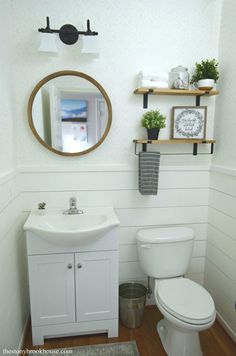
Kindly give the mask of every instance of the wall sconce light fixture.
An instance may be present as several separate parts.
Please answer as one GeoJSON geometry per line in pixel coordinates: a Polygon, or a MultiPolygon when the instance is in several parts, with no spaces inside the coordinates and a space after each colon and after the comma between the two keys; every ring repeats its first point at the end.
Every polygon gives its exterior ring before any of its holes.
{"type": "Polygon", "coordinates": [[[64,43],[68,45],[72,45],[78,41],[79,35],[90,36],[97,36],[99,32],[91,31],[90,26],[90,22],[91,21],[87,20],[87,31],[78,31],[77,28],[70,24],[66,24],[62,26],[59,30],[53,29],[50,28],[49,17],[46,17],[46,27],[44,28],[39,28],[38,31],[44,33],[52,34],[54,33],[58,33],[59,35],[60,40],[64,43]]]}

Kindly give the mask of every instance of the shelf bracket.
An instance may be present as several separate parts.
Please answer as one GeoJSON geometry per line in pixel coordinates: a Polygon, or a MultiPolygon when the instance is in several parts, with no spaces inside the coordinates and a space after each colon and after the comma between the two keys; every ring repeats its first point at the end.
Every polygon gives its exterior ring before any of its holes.
{"type": "MultiPolygon", "coordinates": [[[[147,152],[147,143],[142,143],[142,152],[147,152]]],[[[140,153],[137,153],[137,147],[138,143],[136,141],[135,143],[135,155],[138,155],[140,153]]]]}
{"type": "Polygon", "coordinates": [[[198,143],[193,143],[193,154],[194,156],[197,155],[198,151],[198,143]]]}
{"type": "MultiPolygon", "coordinates": [[[[143,94],[143,108],[146,109],[148,108],[148,95],[151,93],[153,93],[153,89],[149,89],[146,93],[143,94]]],[[[196,106],[200,106],[201,102],[201,95],[196,95],[195,98],[195,104],[196,106]]],[[[209,92],[205,92],[205,94],[209,94],[209,92]]]]}
{"type": "Polygon", "coordinates": [[[143,96],[143,108],[146,109],[148,108],[148,95],[151,93],[153,93],[153,89],[149,89],[148,92],[144,93],[143,96]]]}
{"type": "MultiPolygon", "coordinates": [[[[214,142],[210,143],[211,146],[210,151],[209,153],[198,153],[198,144],[199,143],[195,142],[193,144],[193,149],[192,153],[162,153],[162,155],[191,155],[195,156],[200,155],[206,155],[213,154],[214,152],[214,142]]],[[[142,151],[140,152],[147,152],[147,146],[148,144],[152,144],[152,140],[148,140],[145,142],[140,143],[135,141],[134,140],[135,146],[135,155],[138,155],[137,148],[138,144],[141,144],[142,146],[142,151]]],[[[200,143],[209,143],[204,141],[203,141],[200,143]]]]}
{"type": "Polygon", "coordinates": [[[200,106],[200,96],[196,96],[196,106],[200,106]]]}
{"type": "MultiPolygon", "coordinates": [[[[201,96],[200,94],[199,96],[196,96],[196,106],[200,106],[201,96]]],[[[210,92],[209,91],[205,91],[205,94],[202,95],[203,96],[209,95],[210,92]]]]}
{"type": "Polygon", "coordinates": [[[210,154],[213,154],[214,152],[214,143],[211,143],[211,149],[210,154]]]}
{"type": "Polygon", "coordinates": [[[144,94],[143,95],[143,107],[145,110],[148,106],[148,92],[144,94]]]}

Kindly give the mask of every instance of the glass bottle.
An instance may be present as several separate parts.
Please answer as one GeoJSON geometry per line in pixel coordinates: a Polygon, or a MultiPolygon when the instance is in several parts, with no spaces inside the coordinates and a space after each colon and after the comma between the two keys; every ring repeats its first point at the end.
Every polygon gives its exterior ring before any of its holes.
{"type": "Polygon", "coordinates": [[[180,65],[176,67],[171,69],[170,76],[170,87],[174,89],[178,89],[187,90],[189,89],[189,75],[188,70],[187,68],[180,65]]]}

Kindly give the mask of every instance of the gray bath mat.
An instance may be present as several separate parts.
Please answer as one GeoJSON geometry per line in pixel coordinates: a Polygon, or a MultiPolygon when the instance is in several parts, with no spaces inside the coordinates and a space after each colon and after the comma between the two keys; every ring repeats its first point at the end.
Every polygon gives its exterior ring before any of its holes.
{"type": "MultiPolygon", "coordinates": [[[[45,356],[49,356],[61,354],[62,356],[62,351],[64,356],[139,356],[139,354],[135,340],[130,342],[117,343],[107,344],[93,345],[77,347],[77,348],[56,349],[44,350],[43,355],[45,356]]],[[[42,356],[42,352],[34,353],[35,356],[42,356]]]]}

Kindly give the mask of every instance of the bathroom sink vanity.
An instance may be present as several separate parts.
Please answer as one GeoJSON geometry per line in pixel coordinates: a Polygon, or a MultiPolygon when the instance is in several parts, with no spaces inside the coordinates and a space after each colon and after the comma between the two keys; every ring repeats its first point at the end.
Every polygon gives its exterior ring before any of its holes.
{"type": "MultiPolygon", "coordinates": [[[[93,238],[89,235],[89,239],[84,238],[80,240],[72,237],[79,228],[79,224],[75,224],[76,216],[79,223],[80,214],[68,217],[68,223],[73,220],[73,224],[67,228],[69,238],[66,242],[66,234],[64,233],[64,241],[60,236],[58,243],[54,234],[52,239],[50,233],[45,232],[45,225],[36,223],[42,217],[40,212],[32,212],[29,217],[24,227],[26,231],[29,273],[29,282],[30,292],[33,345],[40,345],[44,343],[44,338],[95,333],[107,332],[109,337],[118,337],[118,243],[117,228],[119,222],[112,208],[104,208],[101,216],[106,216],[109,210],[113,219],[110,227],[93,234],[93,238]],[[38,231],[41,227],[43,233],[38,231]]],[[[87,214],[90,215],[91,221],[96,221],[91,216],[95,216],[95,209],[90,209],[87,214]]],[[[62,216],[59,220],[62,225],[63,216],[62,212],[56,212],[62,216]]],[[[51,220],[47,217],[42,220],[51,220]]],[[[57,221],[54,216],[53,222],[57,221]]],[[[85,229],[84,224],[81,229],[85,229]]]]}

